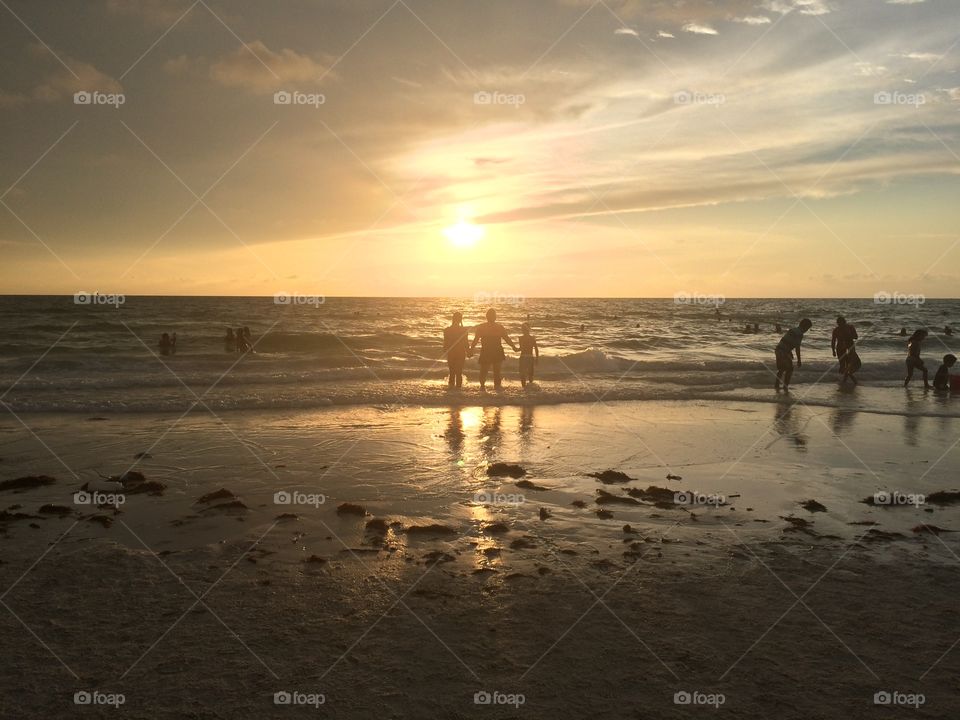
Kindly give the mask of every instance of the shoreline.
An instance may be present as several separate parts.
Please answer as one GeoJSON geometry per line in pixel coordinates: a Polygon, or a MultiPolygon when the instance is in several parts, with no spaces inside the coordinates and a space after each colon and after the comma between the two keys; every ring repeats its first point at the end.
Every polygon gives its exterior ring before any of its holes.
{"type": "Polygon", "coordinates": [[[0,490],[3,512],[34,516],[0,521],[0,573],[8,609],[0,628],[12,671],[0,679],[0,698],[19,697],[18,718],[61,716],[78,690],[125,694],[122,717],[284,717],[290,709],[272,705],[277,691],[325,697],[318,711],[338,717],[552,717],[589,713],[598,717],[686,717],[697,710],[752,717],[876,716],[875,692],[925,693],[917,717],[941,717],[960,708],[944,683],[960,666],[960,653],[943,655],[960,631],[951,603],[959,590],[960,508],[949,504],[870,506],[860,501],[878,490],[922,494],[954,490],[957,419],[900,417],[741,403],[642,402],[606,407],[331,408],[315,411],[190,416],[171,429],[174,418],[118,416],[92,424],[69,417],[26,417],[47,448],[10,421],[0,425],[0,481],[48,473],[56,482],[21,491],[0,490]],[[79,487],[131,469],[144,473],[116,513],[69,502],[79,487]],[[718,710],[674,704],[678,691],[725,697],[718,710]],[[485,692],[525,697],[522,707],[474,705],[473,696],[485,692]],[[723,503],[687,506],[675,497],[681,492],[723,495],[723,503]],[[165,486],[156,493],[137,491],[145,482],[165,486]],[[276,503],[277,492],[288,492],[296,501],[276,503]],[[890,657],[891,641],[910,651],[890,657]],[[68,512],[39,512],[46,505],[64,506],[68,512]],[[78,475],[72,478],[51,451],[78,475]]]}

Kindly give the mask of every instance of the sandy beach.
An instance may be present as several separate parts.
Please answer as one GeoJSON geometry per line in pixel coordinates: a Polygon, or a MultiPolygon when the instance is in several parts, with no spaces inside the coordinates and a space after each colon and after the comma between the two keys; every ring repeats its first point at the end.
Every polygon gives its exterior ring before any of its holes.
{"type": "Polygon", "coordinates": [[[4,717],[47,717],[74,709],[74,692],[91,692],[91,717],[284,717],[292,711],[330,717],[686,717],[715,712],[734,717],[947,717],[956,711],[957,572],[956,419],[847,411],[806,405],[794,402],[649,402],[536,407],[332,408],[308,412],[166,416],[26,416],[33,436],[11,418],[0,436],[2,479],[48,476],[31,487],[4,487],[0,564],[7,618],[1,626],[12,672],[3,678],[4,717]],[[885,692],[914,708],[877,706],[874,694],[885,692]],[[286,693],[295,708],[275,704],[275,693],[286,693]],[[128,474],[118,487],[103,478],[128,474]]]}

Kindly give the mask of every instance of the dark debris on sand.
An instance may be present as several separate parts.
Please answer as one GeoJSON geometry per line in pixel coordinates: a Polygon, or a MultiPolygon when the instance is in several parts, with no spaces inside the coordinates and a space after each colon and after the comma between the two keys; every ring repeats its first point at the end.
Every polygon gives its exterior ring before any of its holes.
{"type": "Polygon", "coordinates": [[[414,525],[407,528],[408,535],[429,536],[445,536],[456,535],[457,531],[447,526],[439,524],[432,524],[422,526],[414,525]]]}
{"type": "Polygon", "coordinates": [[[808,511],[812,513],[821,512],[825,512],[828,510],[824,505],[813,499],[809,499],[801,503],[799,503],[801,507],[808,511]]]}
{"type": "Polygon", "coordinates": [[[518,488],[537,491],[544,491],[550,489],[548,488],[537,484],[529,480],[520,480],[515,484],[518,488]]]}
{"type": "Polygon", "coordinates": [[[520,478],[526,476],[526,470],[521,466],[516,464],[497,462],[488,466],[487,471],[487,475],[491,477],[503,477],[520,478]]]}
{"type": "Polygon", "coordinates": [[[615,504],[640,505],[641,503],[637,500],[631,497],[612,494],[602,489],[598,489],[595,501],[598,504],[615,504]]]}
{"type": "Polygon", "coordinates": [[[365,516],[367,512],[364,506],[352,503],[345,502],[338,505],[335,512],[339,515],[350,515],[365,516]]]}
{"type": "Polygon", "coordinates": [[[620,471],[612,470],[613,469],[600,472],[586,474],[590,477],[593,477],[599,480],[605,484],[613,484],[634,481],[637,479],[631,477],[620,471]]]}
{"type": "Polygon", "coordinates": [[[143,473],[136,471],[129,471],[117,476],[110,476],[109,481],[118,482],[122,485],[124,494],[147,494],[153,496],[161,496],[166,489],[166,485],[158,481],[153,481],[147,480],[143,473]]]}
{"type": "Polygon", "coordinates": [[[26,476],[14,479],[4,481],[0,481],[0,491],[9,491],[22,492],[22,491],[56,483],[56,479],[52,477],[43,475],[37,476],[26,476]]]}
{"type": "Polygon", "coordinates": [[[220,489],[206,494],[197,499],[195,503],[209,503],[218,500],[233,500],[237,498],[232,492],[224,488],[220,488],[220,489]]]}

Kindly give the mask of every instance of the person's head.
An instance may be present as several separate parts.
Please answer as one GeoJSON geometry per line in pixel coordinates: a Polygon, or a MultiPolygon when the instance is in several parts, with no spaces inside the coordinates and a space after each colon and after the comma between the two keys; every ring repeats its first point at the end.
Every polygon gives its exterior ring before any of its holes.
{"type": "Polygon", "coordinates": [[[803,333],[807,332],[812,326],[812,322],[809,318],[805,318],[800,321],[798,326],[803,333]]]}
{"type": "Polygon", "coordinates": [[[488,322],[495,322],[497,316],[495,308],[489,308],[486,313],[486,318],[488,322]]]}
{"type": "Polygon", "coordinates": [[[463,318],[462,313],[456,310],[452,315],[452,325],[457,326],[462,326],[463,318]]]}
{"type": "Polygon", "coordinates": [[[916,330],[913,334],[913,338],[924,338],[928,336],[928,330],[920,328],[916,330]]]}
{"type": "Polygon", "coordinates": [[[837,326],[842,326],[846,324],[846,319],[842,316],[837,316],[836,321],[837,326]]]}
{"type": "Polygon", "coordinates": [[[943,363],[948,367],[952,367],[956,364],[957,360],[956,356],[952,354],[946,354],[943,359],[943,363]]]}
{"type": "Polygon", "coordinates": [[[521,324],[521,329],[524,335],[529,335],[531,329],[529,323],[525,322],[521,324]]]}
{"type": "Polygon", "coordinates": [[[163,332],[161,338],[163,340],[168,340],[169,338],[169,334],[165,332],[163,332]]]}

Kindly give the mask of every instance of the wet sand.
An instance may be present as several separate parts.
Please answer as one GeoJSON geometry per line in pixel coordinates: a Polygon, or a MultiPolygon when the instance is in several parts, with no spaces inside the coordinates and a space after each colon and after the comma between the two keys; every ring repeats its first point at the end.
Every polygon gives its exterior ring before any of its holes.
{"type": "Polygon", "coordinates": [[[955,612],[960,519],[948,491],[956,489],[958,420],[859,413],[804,406],[678,402],[512,408],[366,408],[290,414],[192,415],[173,427],[171,416],[24,417],[36,437],[10,418],[0,434],[0,481],[47,474],[53,483],[0,490],[0,576],[5,594],[1,631],[10,669],[1,679],[2,717],[62,716],[75,711],[74,692],[123,693],[123,707],[79,707],[93,717],[283,717],[295,712],[336,717],[682,717],[715,712],[733,717],[945,717],[956,713],[959,620],[955,612]],[[105,477],[141,471],[144,481],[127,476],[123,503],[114,509],[73,502],[79,488],[108,493],[105,477]],[[876,706],[873,695],[886,690],[900,703],[925,699],[918,709],[876,706]],[[320,708],[275,706],[274,693],[286,691],[320,708]],[[675,703],[678,691],[719,704],[720,708],[675,703]],[[516,705],[474,703],[476,692],[516,705]]]}

